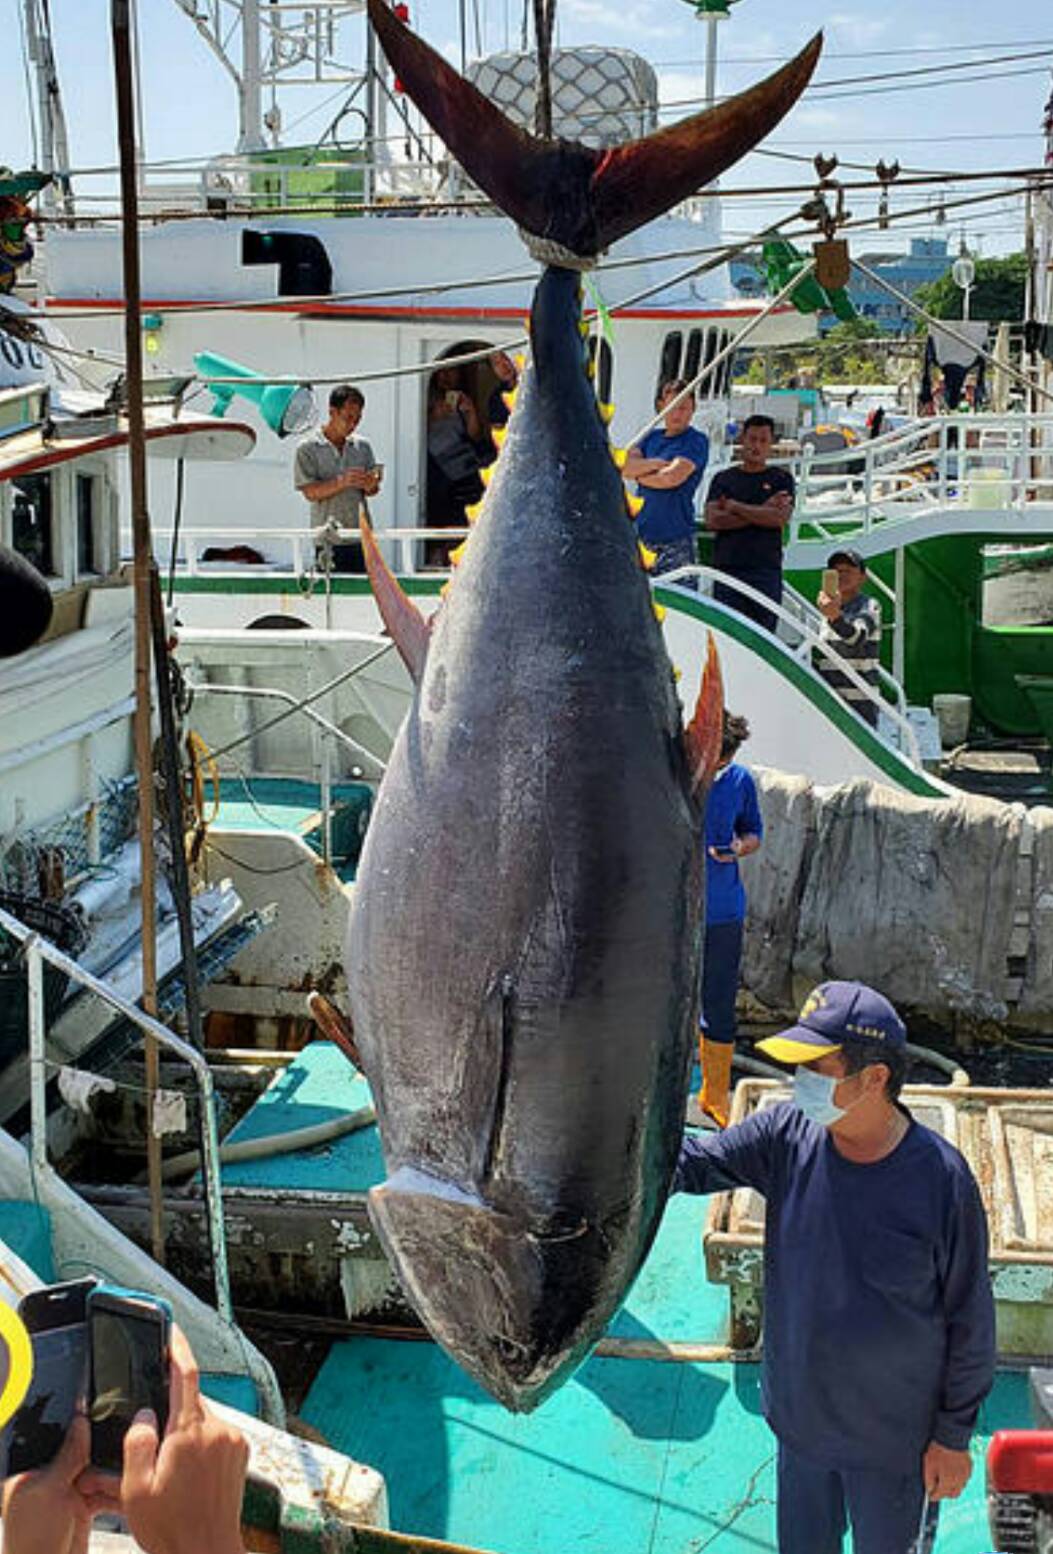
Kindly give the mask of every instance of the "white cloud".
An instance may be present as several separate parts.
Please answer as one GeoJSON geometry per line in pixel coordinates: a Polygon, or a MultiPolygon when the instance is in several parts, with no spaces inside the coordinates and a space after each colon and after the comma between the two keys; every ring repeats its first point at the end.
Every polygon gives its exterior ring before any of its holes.
{"type": "Polygon", "coordinates": [[[888,16],[880,17],[862,13],[836,13],[829,17],[828,24],[832,32],[836,33],[839,42],[856,47],[863,48],[875,42],[886,33],[891,24],[888,16]]]}
{"type": "Polygon", "coordinates": [[[611,31],[616,33],[633,35],[637,39],[640,51],[646,54],[648,42],[671,39],[681,36],[678,29],[654,21],[651,8],[638,6],[618,7],[603,0],[564,0],[563,10],[565,15],[597,31],[611,31]]]}
{"type": "Polygon", "coordinates": [[[822,107],[801,106],[794,111],[794,127],[817,128],[829,128],[843,124],[843,116],[837,111],[822,107]]]}

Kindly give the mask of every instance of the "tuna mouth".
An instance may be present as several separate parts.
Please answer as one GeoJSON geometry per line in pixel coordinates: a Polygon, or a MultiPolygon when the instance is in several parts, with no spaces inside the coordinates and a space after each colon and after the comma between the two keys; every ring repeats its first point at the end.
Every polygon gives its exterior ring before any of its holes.
{"type": "Polygon", "coordinates": [[[609,1243],[589,1222],[575,1215],[533,1234],[521,1221],[490,1206],[483,1199],[421,1171],[406,1167],[370,1193],[370,1212],[380,1239],[412,1304],[437,1342],[486,1390],[511,1411],[527,1412],[537,1407],[585,1357],[611,1313],[605,1309],[619,1280],[611,1272],[609,1243]]]}

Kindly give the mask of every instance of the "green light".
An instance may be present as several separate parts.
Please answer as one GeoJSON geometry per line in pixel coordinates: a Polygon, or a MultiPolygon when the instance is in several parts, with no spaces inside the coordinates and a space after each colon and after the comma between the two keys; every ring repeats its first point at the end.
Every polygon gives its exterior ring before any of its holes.
{"type": "Polygon", "coordinates": [[[730,13],[730,6],[738,0],[685,0],[695,11],[697,19],[716,19],[727,18],[730,13]]]}
{"type": "Polygon", "coordinates": [[[263,420],[280,437],[305,432],[317,420],[317,414],[313,392],[308,385],[282,385],[269,383],[257,372],[229,359],[210,353],[201,353],[194,357],[195,369],[214,395],[213,414],[222,418],[235,396],[240,395],[256,405],[263,420]],[[238,378],[238,384],[208,382],[213,378],[238,378]]]}

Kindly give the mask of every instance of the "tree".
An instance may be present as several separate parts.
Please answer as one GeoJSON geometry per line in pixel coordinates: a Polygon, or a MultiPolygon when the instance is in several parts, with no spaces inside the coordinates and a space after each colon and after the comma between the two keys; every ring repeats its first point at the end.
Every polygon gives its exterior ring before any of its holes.
{"type": "MultiPolygon", "coordinates": [[[[1023,253],[1015,253],[1004,257],[976,260],[975,281],[970,293],[970,316],[975,319],[997,322],[1023,320],[1027,275],[1027,256],[1023,253]]],[[[933,317],[952,321],[962,318],[963,292],[954,282],[949,271],[938,280],[917,289],[913,300],[933,317]]],[[[924,329],[924,321],[918,320],[919,331],[924,329]]]]}

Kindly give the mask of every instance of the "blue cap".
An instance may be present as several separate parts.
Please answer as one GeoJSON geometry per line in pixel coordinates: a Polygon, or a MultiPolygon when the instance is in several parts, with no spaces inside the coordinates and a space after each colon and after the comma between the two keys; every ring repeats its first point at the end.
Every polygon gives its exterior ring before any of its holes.
{"type": "Polygon", "coordinates": [[[846,1042],[865,1041],[902,1049],[906,1042],[906,1028],[891,1003],[879,993],[862,983],[853,981],[828,981],[812,990],[802,1008],[796,1025],[756,1044],[760,1050],[779,1061],[792,1064],[805,1064],[840,1050],[846,1042]]]}

